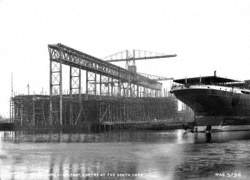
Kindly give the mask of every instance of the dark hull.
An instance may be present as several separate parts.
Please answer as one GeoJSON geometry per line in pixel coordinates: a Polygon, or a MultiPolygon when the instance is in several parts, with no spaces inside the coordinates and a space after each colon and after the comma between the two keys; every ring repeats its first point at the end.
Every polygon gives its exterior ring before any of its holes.
{"type": "Polygon", "coordinates": [[[250,124],[250,95],[246,94],[238,94],[230,92],[211,89],[181,89],[179,90],[174,90],[173,92],[177,98],[193,109],[195,113],[196,123],[199,125],[233,125],[250,124]]]}

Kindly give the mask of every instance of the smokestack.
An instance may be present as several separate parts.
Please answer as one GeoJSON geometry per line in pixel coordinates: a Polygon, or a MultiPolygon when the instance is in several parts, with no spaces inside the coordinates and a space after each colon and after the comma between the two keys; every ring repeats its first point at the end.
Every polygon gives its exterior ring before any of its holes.
{"type": "Polygon", "coordinates": [[[216,77],[216,69],[214,72],[214,77],[216,77]]]}

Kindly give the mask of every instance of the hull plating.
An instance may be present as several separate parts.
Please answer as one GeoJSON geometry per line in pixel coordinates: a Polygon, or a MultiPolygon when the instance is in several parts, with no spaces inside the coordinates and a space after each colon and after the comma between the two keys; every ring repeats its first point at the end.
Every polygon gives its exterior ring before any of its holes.
{"type": "Polygon", "coordinates": [[[172,91],[177,98],[192,108],[195,113],[196,121],[197,125],[223,125],[250,124],[250,94],[243,94],[224,91],[212,89],[190,89],[180,89],[172,91]]]}

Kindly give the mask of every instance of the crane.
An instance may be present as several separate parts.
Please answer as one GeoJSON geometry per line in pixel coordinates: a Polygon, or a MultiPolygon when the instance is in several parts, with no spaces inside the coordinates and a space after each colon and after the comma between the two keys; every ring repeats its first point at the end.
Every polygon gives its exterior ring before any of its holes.
{"type": "MultiPolygon", "coordinates": [[[[125,61],[126,63],[126,68],[130,71],[134,73],[136,73],[137,69],[136,66],[135,61],[139,60],[143,60],[158,59],[175,57],[177,56],[176,54],[172,54],[166,55],[167,54],[158,53],[142,50],[135,50],[135,48],[132,52],[132,53],[127,50],[118,52],[105,57],[104,60],[106,60],[108,62],[120,62],[125,61]]],[[[172,80],[174,79],[172,78],[162,77],[160,76],[142,73],[138,73],[153,80],[159,81],[172,80]]]]}
{"type": "Polygon", "coordinates": [[[107,62],[120,62],[125,61],[126,63],[126,68],[130,71],[136,73],[137,67],[136,69],[135,61],[139,60],[143,60],[158,59],[175,57],[177,56],[176,54],[172,54],[168,55],[160,53],[158,53],[142,50],[138,50],[134,49],[132,52],[132,53],[127,50],[118,52],[114,54],[112,54],[104,58],[107,62]]]}

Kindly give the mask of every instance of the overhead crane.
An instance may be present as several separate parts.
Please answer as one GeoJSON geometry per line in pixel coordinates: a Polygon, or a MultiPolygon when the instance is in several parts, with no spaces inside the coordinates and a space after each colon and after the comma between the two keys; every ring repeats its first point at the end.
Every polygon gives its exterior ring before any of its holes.
{"type": "MultiPolygon", "coordinates": [[[[138,50],[134,49],[133,48],[132,53],[127,50],[115,53],[104,58],[107,62],[126,62],[126,68],[130,71],[134,73],[138,72],[137,71],[135,61],[142,60],[161,59],[166,58],[170,58],[178,56],[175,54],[165,54],[147,51],[143,50],[138,50]]],[[[159,81],[166,80],[173,80],[173,78],[161,77],[156,75],[152,75],[143,73],[140,73],[140,74],[149,78],[153,80],[159,81]]]]}
{"type": "MultiPolygon", "coordinates": [[[[140,74],[136,73],[136,68],[135,61],[139,60],[154,59],[176,57],[176,54],[168,55],[150,52],[149,51],[133,50],[132,56],[128,50],[109,56],[110,59],[103,60],[77,50],[59,43],[55,44],[48,45],[48,47],[50,58],[50,116],[53,117],[54,108],[53,97],[59,95],[60,99],[59,106],[59,114],[60,124],[62,124],[63,88],[62,89],[63,81],[62,74],[63,69],[61,65],[65,65],[69,67],[69,76],[70,82],[69,87],[70,97],[73,97],[73,94],[79,94],[80,110],[79,115],[77,119],[79,119],[82,112],[82,70],[84,70],[86,74],[85,83],[85,95],[102,95],[126,97],[159,97],[163,85],[158,80],[152,79],[140,74]],[[109,62],[117,62],[120,61],[126,61],[127,69],[124,69],[109,62]]],[[[72,111],[72,105],[70,105],[70,111],[72,111]]]]}

